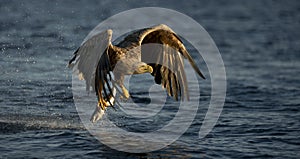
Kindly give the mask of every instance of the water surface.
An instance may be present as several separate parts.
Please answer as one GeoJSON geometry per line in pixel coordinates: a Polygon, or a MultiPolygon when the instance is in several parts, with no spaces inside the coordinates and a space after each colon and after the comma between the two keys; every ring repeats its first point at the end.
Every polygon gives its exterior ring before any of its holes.
{"type": "MultiPolygon", "coordinates": [[[[75,1],[15,1],[1,0],[0,5],[0,133],[1,142],[0,149],[0,158],[127,158],[279,158],[299,158],[300,140],[300,102],[299,98],[300,92],[300,50],[299,21],[300,3],[295,1],[193,1],[176,3],[169,1],[151,1],[147,2],[133,1],[75,1]],[[71,86],[71,71],[65,67],[73,51],[77,48],[88,33],[101,21],[115,14],[133,8],[146,6],[165,7],[179,11],[192,17],[204,27],[215,41],[220,51],[225,64],[227,76],[227,96],[223,111],[217,124],[210,134],[203,139],[198,139],[198,134],[210,97],[210,84],[207,80],[200,83],[202,94],[200,100],[203,106],[199,108],[197,115],[188,131],[178,140],[171,145],[161,150],[150,153],[140,154],[132,154],[116,151],[102,144],[87,132],[81,123],[74,105],[71,86]]],[[[122,122],[115,119],[123,128],[137,131],[147,131],[122,122]]],[[[139,90],[134,89],[130,91],[135,95],[146,90],[139,90]]],[[[197,57],[197,52],[188,46],[193,57],[197,57]]],[[[176,108],[164,108],[170,111],[170,117],[176,108]]],[[[197,63],[204,69],[204,73],[208,74],[206,68],[203,64],[197,63]]],[[[170,119],[166,118],[155,124],[159,125],[170,119]]],[[[114,116],[113,111],[110,117],[114,116]]]]}

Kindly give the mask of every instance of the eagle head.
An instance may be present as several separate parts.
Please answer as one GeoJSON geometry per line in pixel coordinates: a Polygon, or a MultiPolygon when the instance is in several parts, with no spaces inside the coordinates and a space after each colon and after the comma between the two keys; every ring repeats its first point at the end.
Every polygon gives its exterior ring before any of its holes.
{"type": "Polygon", "coordinates": [[[153,68],[149,65],[143,62],[139,62],[135,64],[134,65],[134,74],[140,74],[147,73],[151,73],[153,72],[153,68]]]}

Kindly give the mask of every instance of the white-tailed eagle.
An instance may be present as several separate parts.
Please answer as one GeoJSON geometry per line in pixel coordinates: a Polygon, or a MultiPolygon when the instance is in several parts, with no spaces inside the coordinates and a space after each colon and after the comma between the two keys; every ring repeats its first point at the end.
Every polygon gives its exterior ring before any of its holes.
{"type": "Polygon", "coordinates": [[[205,78],[186,49],[181,40],[172,29],[165,25],[159,25],[134,31],[128,35],[120,42],[116,45],[113,45],[111,41],[112,35],[112,30],[107,30],[92,37],[83,43],[75,52],[73,57],[69,62],[70,68],[75,66],[79,73],[79,78],[86,80],[86,87],[89,92],[91,87],[95,91],[98,98],[98,104],[94,113],[90,121],[95,122],[101,118],[107,106],[112,106],[119,101],[115,100],[116,90],[117,90],[123,98],[129,98],[130,95],[123,83],[125,75],[149,73],[154,77],[155,82],[165,88],[169,96],[173,96],[175,100],[180,100],[189,99],[186,75],[185,76],[183,58],[187,59],[197,74],[204,79],[205,78]]]}

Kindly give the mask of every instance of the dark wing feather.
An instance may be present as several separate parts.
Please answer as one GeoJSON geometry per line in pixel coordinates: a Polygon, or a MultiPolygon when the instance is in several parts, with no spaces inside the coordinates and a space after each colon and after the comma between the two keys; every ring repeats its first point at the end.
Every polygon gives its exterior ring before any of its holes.
{"type": "Polygon", "coordinates": [[[112,87],[109,81],[113,80],[110,73],[111,70],[110,59],[108,52],[110,49],[112,34],[112,30],[107,30],[98,34],[97,34],[86,41],[76,50],[73,57],[69,62],[69,67],[73,67],[73,71],[78,71],[79,78],[83,78],[86,82],[86,90],[89,91],[91,86],[94,91],[95,89],[98,99],[105,99],[109,101],[109,97],[113,95],[112,87]]]}
{"type": "Polygon", "coordinates": [[[134,37],[137,37],[139,44],[142,45],[142,61],[147,63],[153,67],[153,75],[156,83],[162,85],[167,91],[169,96],[173,96],[177,101],[180,95],[182,100],[189,98],[186,75],[184,69],[183,58],[186,58],[200,77],[205,78],[199,69],[196,65],[194,61],[187,51],[179,37],[167,26],[162,24],[161,25],[155,26],[151,28],[143,29],[136,32],[131,35],[131,39],[134,39],[134,37]]]}

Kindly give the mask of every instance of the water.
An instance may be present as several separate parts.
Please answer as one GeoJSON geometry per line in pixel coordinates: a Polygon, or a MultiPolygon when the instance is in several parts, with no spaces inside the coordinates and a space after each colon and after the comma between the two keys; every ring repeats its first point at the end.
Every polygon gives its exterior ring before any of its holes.
{"type": "MultiPolygon", "coordinates": [[[[217,1],[196,1],[177,3],[166,1],[162,2],[118,1],[92,1],[88,3],[84,1],[75,2],[71,1],[38,1],[26,2],[5,0],[0,2],[0,88],[1,93],[0,104],[0,137],[1,141],[0,150],[0,158],[123,158],[275,158],[299,158],[300,140],[300,99],[300,75],[300,50],[299,21],[300,3],[296,1],[217,1]],[[219,48],[226,67],[227,79],[227,97],[223,111],[215,127],[210,134],[203,139],[198,139],[198,133],[206,110],[205,106],[198,110],[197,115],[188,131],[178,140],[164,149],[150,153],[140,154],[131,154],[114,150],[102,144],[85,130],[77,114],[72,97],[71,80],[71,72],[65,66],[72,53],[90,31],[100,22],[110,16],[125,10],[144,6],[152,6],[165,7],[177,10],[192,17],[204,27],[215,41],[219,48]]],[[[201,84],[202,95],[200,100],[206,105],[209,100],[209,82],[204,80],[201,84]]],[[[131,125],[126,129],[137,129],[131,125]]],[[[197,53],[192,50],[193,57],[197,53]]],[[[205,75],[208,71],[204,69],[205,75]]]]}

